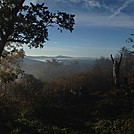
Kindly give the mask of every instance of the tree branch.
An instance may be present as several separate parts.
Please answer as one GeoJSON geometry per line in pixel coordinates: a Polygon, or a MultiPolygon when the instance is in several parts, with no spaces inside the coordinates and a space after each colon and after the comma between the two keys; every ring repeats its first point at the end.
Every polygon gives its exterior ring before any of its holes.
{"type": "Polygon", "coordinates": [[[16,42],[23,43],[27,43],[27,42],[23,40],[22,42],[22,40],[12,39],[8,39],[7,42],[16,42]]]}

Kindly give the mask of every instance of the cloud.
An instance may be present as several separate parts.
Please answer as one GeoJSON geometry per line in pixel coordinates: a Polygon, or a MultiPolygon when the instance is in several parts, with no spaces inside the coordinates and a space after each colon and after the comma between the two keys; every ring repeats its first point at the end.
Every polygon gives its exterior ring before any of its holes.
{"type": "Polygon", "coordinates": [[[38,0],[36,1],[40,3],[45,2],[47,4],[48,4],[49,7],[52,7],[53,11],[55,8],[59,8],[62,9],[63,7],[63,10],[67,10],[68,12],[68,10],[75,11],[75,9],[80,12],[81,10],[94,11],[94,9],[98,8],[98,10],[100,9],[104,9],[106,11],[107,9],[110,13],[112,12],[113,14],[113,8],[109,7],[105,4],[105,0],[38,0]]]}
{"type": "Polygon", "coordinates": [[[78,3],[82,0],[70,0],[70,2],[78,3]]]}
{"type": "Polygon", "coordinates": [[[31,2],[35,4],[37,3],[37,0],[25,0],[24,4],[27,5],[31,4],[29,3],[31,2]]]}
{"type": "Polygon", "coordinates": [[[91,7],[92,8],[96,7],[100,8],[101,6],[100,2],[95,0],[83,0],[84,3],[86,7],[91,7]]]}
{"type": "MultiPolygon", "coordinates": [[[[134,28],[134,18],[129,15],[129,13],[123,13],[123,10],[129,7],[129,5],[134,3],[134,0],[112,0],[113,2],[106,0],[33,0],[33,2],[43,2],[47,3],[49,8],[51,7],[52,11],[54,8],[55,10],[59,9],[59,10],[63,9],[68,12],[70,11],[71,12],[77,16],[75,18],[76,22],[76,26],[94,26],[113,27],[119,27],[130,28],[134,28]],[[124,3],[122,2],[125,1],[124,3]],[[84,7],[84,11],[83,9],[84,7]],[[120,5],[122,6],[119,6],[120,5]]],[[[27,0],[27,2],[32,2],[29,0],[27,0]]]]}
{"type": "Polygon", "coordinates": [[[95,26],[100,27],[115,27],[128,28],[132,28],[133,30],[134,26],[134,18],[130,18],[130,17],[126,15],[122,15],[115,18],[111,20],[109,20],[108,16],[104,15],[106,16],[102,15],[104,16],[95,15],[83,14],[77,14],[76,17],[76,25],[79,26],[92,26],[90,27],[94,26],[97,27],[95,26]]]}
{"type": "Polygon", "coordinates": [[[116,10],[109,18],[110,19],[115,17],[116,16],[121,14],[122,10],[128,7],[130,5],[128,4],[134,3],[134,1],[132,0],[128,0],[124,3],[123,4],[123,5],[116,10]]]}
{"type": "MultiPolygon", "coordinates": [[[[91,8],[94,8],[94,7],[99,7],[99,8],[102,6],[101,3],[98,0],[53,0],[53,3],[55,3],[55,4],[58,3],[59,4],[60,3],[60,4],[64,4],[64,3],[71,4],[71,3],[78,4],[78,3],[85,6],[85,7],[88,7],[88,8],[91,7],[91,8]]],[[[47,2],[51,0],[46,0],[46,1],[43,0],[38,0],[39,2],[47,2]]],[[[51,1],[52,1],[52,0],[51,1]]]]}

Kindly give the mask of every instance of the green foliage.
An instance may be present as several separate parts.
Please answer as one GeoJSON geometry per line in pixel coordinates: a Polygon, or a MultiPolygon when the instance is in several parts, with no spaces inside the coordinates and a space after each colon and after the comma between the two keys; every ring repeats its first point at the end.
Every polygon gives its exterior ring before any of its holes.
{"type": "Polygon", "coordinates": [[[133,134],[134,132],[134,130],[132,129],[134,126],[134,120],[130,119],[118,119],[113,121],[109,120],[99,120],[96,124],[96,128],[95,126],[96,130],[96,133],[99,134],[133,134]]]}

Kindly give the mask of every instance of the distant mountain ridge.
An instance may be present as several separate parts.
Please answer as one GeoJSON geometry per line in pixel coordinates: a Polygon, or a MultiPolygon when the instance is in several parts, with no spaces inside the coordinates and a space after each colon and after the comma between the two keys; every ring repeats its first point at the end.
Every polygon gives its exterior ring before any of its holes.
{"type": "Polygon", "coordinates": [[[96,60],[96,58],[88,57],[73,57],[58,55],[60,56],[25,56],[24,60],[25,59],[34,60],[35,61],[39,61],[46,62],[48,60],[56,59],[61,62],[65,64],[69,64],[73,63],[77,61],[81,64],[82,62],[82,64],[85,63],[83,64],[87,63],[85,64],[92,63],[96,60]]]}
{"type": "Polygon", "coordinates": [[[72,58],[74,57],[66,56],[59,55],[57,56],[26,56],[26,58],[31,58],[29,59],[34,58],[34,59],[37,58],[72,58]]]}

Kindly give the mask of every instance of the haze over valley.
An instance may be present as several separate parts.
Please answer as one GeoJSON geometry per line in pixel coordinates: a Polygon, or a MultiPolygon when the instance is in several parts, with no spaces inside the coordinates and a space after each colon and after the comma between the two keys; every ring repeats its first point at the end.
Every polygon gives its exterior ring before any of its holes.
{"type": "Polygon", "coordinates": [[[95,61],[95,58],[79,57],[73,57],[63,56],[59,55],[61,56],[50,57],[44,56],[26,56],[21,64],[22,71],[23,70],[24,70],[26,74],[32,74],[36,77],[42,80],[54,79],[55,78],[64,76],[65,77],[70,76],[70,75],[78,73],[85,72],[89,71],[92,67],[95,61]]]}

